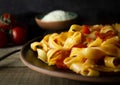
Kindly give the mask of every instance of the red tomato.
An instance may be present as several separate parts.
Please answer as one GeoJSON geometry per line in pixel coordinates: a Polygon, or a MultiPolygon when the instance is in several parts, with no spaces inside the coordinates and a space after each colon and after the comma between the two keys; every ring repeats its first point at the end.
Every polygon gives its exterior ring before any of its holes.
{"type": "Polygon", "coordinates": [[[15,19],[12,15],[8,13],[4,13],[4,14],[0,16],[0,28],[4,30],[8,30],[11,29],[12,26],[16,23],[15,19]]]}
{"type": "Polygon", "coordinates": [[[0,32],[0,47],[5,47],[7,43],[8,39],[7,41],[7,37],[6,33],[5,33],[1,31],[0,32]]]}
{"type": "Polygon", "coordinates": [[[24,44],[27,39],[27,30],[25,28],[19,27],[15,27],[11,29],[12,41],[16,44],[21,45],[19,44],[24,44]]]}
{"type": "Polygon", "coordinates": [[[82,28],[82,32],[85,34],[89,34],[90,32],[90,31],[87,25],[83,25],[82,28]]]}
{"type": "Polygon", "coordinates": [[[70,50],[65,51],[67,50],[63,51],[58,51],[56,54],[56,55],[63,54],[60,56],[59,57],[56,61],[56,64],[57,68],[62,69],[67,69],[67,66],[63,63],[65,62],[63,62],[65,58],[69,56],[70,52],[70,50]]]}

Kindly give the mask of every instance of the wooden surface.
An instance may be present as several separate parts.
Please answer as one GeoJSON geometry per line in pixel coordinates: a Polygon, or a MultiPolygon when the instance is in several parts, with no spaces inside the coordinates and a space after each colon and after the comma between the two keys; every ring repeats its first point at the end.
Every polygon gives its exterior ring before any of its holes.
{"type": "MultiPolygon", "coordinates": [[[[98,85],[96,84],[101,85],[101,84],[99,83],[95,84],[97,83],[83,82],[77,81],[65,79],[54,77],[39,73],[32,70],[25,66],[21,61],[19,57],[20,56],[20,52],[21,51],[17,52],[11,55],[4,59],[5,60],[0,61],[0,85],[98,85]]],[[[10,52],[21,48],[21,46],[17,47],[13,47],[0,49],[0,57],[10,52]]]]}

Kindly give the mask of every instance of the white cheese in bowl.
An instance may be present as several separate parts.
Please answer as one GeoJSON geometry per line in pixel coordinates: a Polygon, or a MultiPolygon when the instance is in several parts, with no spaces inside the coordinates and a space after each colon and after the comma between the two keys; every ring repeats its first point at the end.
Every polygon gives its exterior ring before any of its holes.
{"type": "Polygon", "coordinates": [[[48,22],[61,21],[63,21],[73,19],[77,17],[77,14],[72,12],[69,12],[61,10],[54,10],[56,11],[52,11],[45,15],[41,20],[41,21],[48,22]]]}

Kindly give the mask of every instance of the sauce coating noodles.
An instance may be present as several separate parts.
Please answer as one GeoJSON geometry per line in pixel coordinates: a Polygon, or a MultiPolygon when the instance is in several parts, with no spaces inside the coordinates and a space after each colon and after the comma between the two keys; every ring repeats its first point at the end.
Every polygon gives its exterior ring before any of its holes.
{"type": "Polygon", "coordinates": [[[73,24],[68,31],[65,32],[48,34],[40,41],[33,42],[30,46],[32,50],[37,52],[38,54],[38,59],[42,60],[42,61],[51,66],[51,65],[55,65],[59,68],[64,69],[69,69],[78,74],[80,74],[84,76],[100,76],[100,72],[120,72],[120,24],[106,25],[94,25],[90,26],[86,25],[79,25],[73,24]]]}

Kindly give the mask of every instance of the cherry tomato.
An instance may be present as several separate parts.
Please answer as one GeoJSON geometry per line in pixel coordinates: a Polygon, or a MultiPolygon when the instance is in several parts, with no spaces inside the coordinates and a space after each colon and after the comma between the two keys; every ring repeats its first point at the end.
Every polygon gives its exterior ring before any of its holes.
{"type": "Polygon", "coordinates": [[[7,43],[8,39],[7,41],[7,34],[4,32],[0,31],[0,47],[5,47],[7,43]]]}
{"type": "Polygon", "coordinates": [[[14,17],[10,14],[8,13],[4,13],[4,14],[0,16],[0,28],[6,30],[8,30],[12,28],[12,27],[15,23],[16,22],[14,17]]]}
{"type": "Polygon", "coordinates": [[[15,27],[11,29],[11,34],[13,43],[20,45],[20,44],[24,44],[26,42],[27,38],[27,30],[25,28],[19,27],[15,27]]]}

